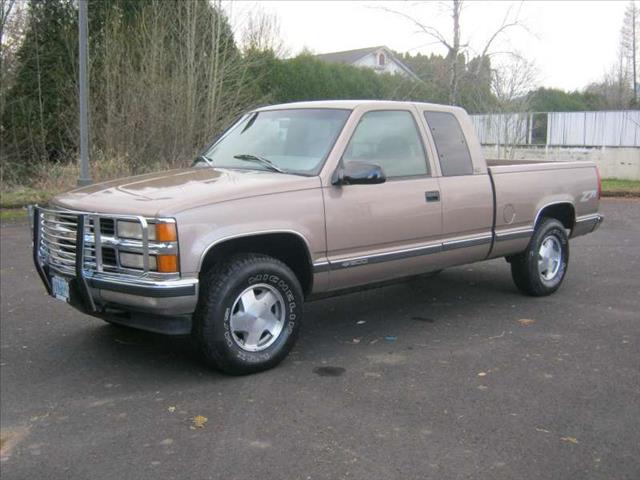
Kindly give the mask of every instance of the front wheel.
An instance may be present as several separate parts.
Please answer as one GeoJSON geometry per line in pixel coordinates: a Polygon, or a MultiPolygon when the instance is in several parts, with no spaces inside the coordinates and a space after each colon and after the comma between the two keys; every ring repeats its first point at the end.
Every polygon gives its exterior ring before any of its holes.
{"type": "Polygon", "coordinates": [[[569,246],[568,237],[564,226],[556,219],[547,218],[542,220],[525,251],[511,259],[511,271],[514,282],[520,291],[531,296],[543,296],[552,294],[559,288],[566,274],[569,258],[569,246]]]}
{"type": "Polygon", "coordinates": [[[258,254],[243,254],[235,256],[203,275],[199,301],[193,319],[192,335],[202,356],[207,363],[227,373],[238,375],[259,372],[273,367],[284,359],[292,347],[297,337],[302,319],[303,296],[299,282],[291,269],[277,259],[258,254]]]}

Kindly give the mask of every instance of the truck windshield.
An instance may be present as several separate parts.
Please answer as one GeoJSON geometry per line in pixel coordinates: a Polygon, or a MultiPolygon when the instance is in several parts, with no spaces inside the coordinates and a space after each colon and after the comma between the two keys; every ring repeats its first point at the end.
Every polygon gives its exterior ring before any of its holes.
{"type": "Polygon", "coordinates": [[[313,175],[318,173],[351,111],[342,109],[285,109],[281,110],[254,112],[244,117],[216,142],[204,155],[208,164],[216,167],[229,168],[270,170],[266,162],[246,162],[249,157],[266,159],[274,167],[286,173],[313,175]]]}

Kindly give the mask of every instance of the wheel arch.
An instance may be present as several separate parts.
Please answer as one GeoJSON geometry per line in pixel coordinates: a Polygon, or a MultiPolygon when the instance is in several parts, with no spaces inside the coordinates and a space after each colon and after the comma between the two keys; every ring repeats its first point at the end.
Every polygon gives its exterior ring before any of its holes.
{"type": "Polygon", "coordinates": [[[199,275],[208,270],[213,266],[231,255],[238,253],[263,253],[284,262],[294,273],[300,282],[305,297],[311,293],[313,286],[313,265],[308,241],[302,234],[289,230],[276,230],[278,231],[256,232],[246,233],[220,239],[209,245],[202,254],[198,268],[199,275]]]}
{"type": "Polygon", "coordinates": [[[575,207],[571,201],[558,201],[546,204],[539,209],[534,220],[533,228],[536,229],[544,217],[545,218],[553,218],[559,221],[569,230],[573,230],[576,220],[575,207]]]}

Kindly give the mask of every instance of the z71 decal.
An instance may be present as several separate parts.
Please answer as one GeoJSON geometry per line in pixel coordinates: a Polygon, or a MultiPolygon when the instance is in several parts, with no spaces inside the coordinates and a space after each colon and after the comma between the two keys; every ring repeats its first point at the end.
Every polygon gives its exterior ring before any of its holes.
{"type": "Polygon", "coordinates": [[[582,192],[582,195],[580,201],[582,202],[586,202],[597,197],[597,190],[589,190],[591,191],[586,191],[582,192]]]}

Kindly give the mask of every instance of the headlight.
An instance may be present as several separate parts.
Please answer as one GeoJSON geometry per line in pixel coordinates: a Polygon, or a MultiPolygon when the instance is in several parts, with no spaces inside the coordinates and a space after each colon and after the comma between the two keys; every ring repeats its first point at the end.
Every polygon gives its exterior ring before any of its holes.
{"type": "MultiPolygon", "coordinates": [[[[117,223],[117,233],[118,237],[124,238],[135,239],[142,239],[142,225],[137,222],[118,220],[117,223]]],[[[149,240],[155,240],[155,228],[148,228],[149,240]]],[[[152,225],[149,227],[153,227],[152,225]]]]}
{"type": "MultiPolygon", "coordinates": [[[[149,224],[148,231],[148,236],[149,240],[155,240],[165,242],[170,242],[177,241],[177,233],[174,223],[161,223],[149,224]]],[[[117,221],[117,237],[142,240],[142,225],[137,222],[122,220],[117,221]]]]}
{"type": "MultiPolygon", "coordinates": [[[[119,254],[121,266],[128,268],[139,269],[143,269],[143,254],[122,252],[119,254]]],[[[156,256],[152,255],[149,255],[149,270],[156,270],[157,264],[156,256]]]]}
{"type": "MultiPolygon", "coordinates": [[[[178,256],[174,254],[164,254],[162,255],[149,255],[149,270],[164,273],[178,273],[178,256]]],[[[138,253],[121,252],[119,255],[120,261],[120,265],[126,268],[138,269],[141,270],[144,268],[143,261],[143,255],[138,253]]]]}
{"type": "MultiPolygon", "coordinates": [[[[148,259],[148,271],[152,271],[164,273],[179,273],[179,264],[177,252],[177,231],[175,222],[171,220],[153,219],[148,222],[148,244],[142,244],[143,248],[147,247],[150,252],[148,259]]],[[[126,251],[119,251],[119,262],[122,267],[139,270],[144,270],[144,257],[140,250],[136,247],[137,252],[127,251],[130,244],[133,248],[137,242],[119,242],[119,248],[126,251]]],[[[141,223],[129,220],[118,220],[116,227],[118,238],[127,239],[142,240],[143,230],[141,223]]]]}

